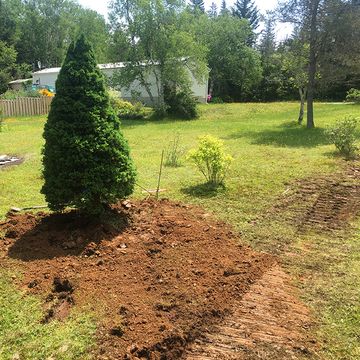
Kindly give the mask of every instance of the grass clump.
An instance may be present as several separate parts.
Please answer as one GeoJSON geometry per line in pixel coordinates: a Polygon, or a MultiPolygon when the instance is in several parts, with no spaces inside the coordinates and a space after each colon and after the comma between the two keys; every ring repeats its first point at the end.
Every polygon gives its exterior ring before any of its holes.
{"type": "Polygon", "coordinates": [[[180,144],[181,139],[180,138],[180,134],[177,133],[171,141],[168,146],[165,152],[165,161],[164,165],[168,167],[177,167],[181,166],[181,158],[184,154],[184,149],[180,144]]]}

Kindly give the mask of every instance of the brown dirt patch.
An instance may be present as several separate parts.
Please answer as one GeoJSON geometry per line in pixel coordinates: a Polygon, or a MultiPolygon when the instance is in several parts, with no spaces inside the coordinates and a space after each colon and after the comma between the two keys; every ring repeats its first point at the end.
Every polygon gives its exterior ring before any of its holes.
{"type": "MultiPolygon", "coordinates": [[[[73,306],[91,306],[99,315],[101,322],[98,332],[98,348],[94,356],[99,359],[178,359],[183,357],[189,344],[208,335],[210,330],[217,326],[223,331],[229,327],[230,333],[239,327],[244,335],[237,335],[234,341],[250,350],[259,342],[274,342],[285,348],[303,347],[303,319],[297,319],[303,310],[301,305],[287,295],[288,287],[279,292],[275,289],[281,285],[284,277],[272,256],[262,253],[256,253],[249,248],[238,244],[237,237],[228,225],[215,221],[201,210],[188,206],[163,200],[158,202],[149,200],[135,203],[125,203],[115,208],[106,225],[81,218],[74,212],[58,215],[10,214],[6,221],[0,225],[0,229],[5,235],[0,244],[0,258],[3,266],[21,265],[24,276],[19,286],[27,287],[29,292],[43,295],[45,314],[44,323],[54,318],[61,319],[67,316],[73,306]],[[292,331],[287,338],[284,334],[288,330],[285,319],[289,319],[292,331]],[[278,319],[276,325],[272,324],[273,319],[278,319]],[[288,311],[295,314],[289,316],[288,311]]],[[[217,359],[227,357],[211,357],[217,359]]]]}
{"type": "Polygon", "coordinates": [[[309,354],[314,342],[305,335],[311,324],[309,311],[306,306],[299,302],[297,293],[288,276],[276,263],[259,279],[252,285],[249,290],[236,305],[234,313],[227,317],[223,321],[206,332],[187,350],[186,360],[245,359],[297,359],[299,355],[309,354]]]}
{"type": "MultiPolygon", "coordinates": [[[[275,210],[280,211],[286,219],[286,211],[290,216],[290,220],[296,224],[299,231],[309,230],[328,231],[340,229],[348,225],[351,220],[355,218],[360,211],[360,166],[353,165],[349,167],[342,172],[310,179],[305,179],[297,182],[289,186],[289,192],[284,193],[283,198],[275,205],[275,210]]],[[[273,208],[269,215],[273,214],[273,208]]]]}

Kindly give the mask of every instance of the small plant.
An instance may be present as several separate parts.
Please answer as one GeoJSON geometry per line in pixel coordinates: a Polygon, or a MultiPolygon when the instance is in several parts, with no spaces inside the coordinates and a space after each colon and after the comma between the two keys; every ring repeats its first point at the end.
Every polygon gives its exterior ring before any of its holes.
{"type": "Polygon", "coordinates": [[[211,185],[217,186],[223,184],[231,163],[233,160],[232,156],[225,153],[223,142],[219,139],[209,135],[200,137],[199,142],[199,147],[190,151],[188,157],[198,168],[205,177],[208,183],[211,185]]]}
{"type": "Polygon", "coordinates": [[[224,102],[222,98],[218,97],[214,97],[211,99],[211,103],[214,104],[223,104],[224,102]]]}
{"type": "Polygon", "coordinates": [[[359,103],[360,105],[360,90],[352,88],[347,92],[346,101],[351,102],[359,103]]]}
{"type": "Polygon", "coordinates": [[[328,129],[327,134],[330,140],[336,147],[339,151],[346,159],[350,159],[355,157],[358,149],[357,145],[356,147],[357,133],[358,119],[352,117],[348,117],[344,119],[337,122],[332,128],[328,129]]]}
{"type": "Polygon", "coordinates": [[[168,167],[177,167],[181,166],[181,157],[182,157],[184,153],[184,149],[180,146],[180,135],[177,133],[169,144],[166,150],[165,155],[165,163],[164,165],[168,167]]]}

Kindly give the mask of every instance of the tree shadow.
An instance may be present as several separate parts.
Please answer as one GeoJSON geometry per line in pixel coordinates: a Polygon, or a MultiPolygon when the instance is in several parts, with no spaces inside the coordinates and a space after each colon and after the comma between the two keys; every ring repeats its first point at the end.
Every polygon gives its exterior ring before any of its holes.
{"type": "Polygon", "coordinates": [[[226,188],[222,185],[216,185],[218,186],[208,183],[203,183],[201,184],[193,185],[182,188],[180,190],[183,194],[188,195],[193,197],[206,198],[210,198],[215,197],[220,194],[225,192],[226,188]]]}
{"type": "Polygon", "coordinates": [[[321,145],[328,145],[330,142],[326,135],[326,129],[317,127],[308,130],[305,126],[301,126],[294,122],[284,122],[275,129],[269,129],[261,131],[253,131],[237,132],[229,135],[226,139],[231,139],[248,138],[252,139],[251,143],[257,145],[271,145],[281,147],[290,147],[309,148],[321,145]]]}
{"type": "Polygon", "coordinates": [[[12,237],[16,239],[9,249],[8,253],[9,257],[27,262],[29,261],[49,259],[71,256],[90,256],[95,254],[99,243],[103,240],[110,240],[122,233],[129,226],[129,218],[127,214],[113,210],[107,216],[106,221],[102,221],[81,215],[76,211],[72,211],[67,213],[43,215],[40,220],[36,221],[36,216],[28,214],[13,217],[12,222],[14,225],[12,237]]]}

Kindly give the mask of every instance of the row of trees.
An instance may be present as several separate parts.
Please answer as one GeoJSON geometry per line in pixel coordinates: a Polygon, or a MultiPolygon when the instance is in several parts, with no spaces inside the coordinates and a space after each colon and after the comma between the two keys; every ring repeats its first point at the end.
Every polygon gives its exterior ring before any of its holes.
{"type": "Polygon", "coordinates": [[[210,93],[227,101],[268,101],[300,98],[302,103],[298,122],[302,121],[305,101],[308,100],[308,127],[312,126],[312,98],[344,99],[346,91],[352,87],[360,87],[360,4],[359,0],[282,0],[274,11],[262,16],[252,0],[237,0],[230,9],[224,0],[219,10],[214,2],[206,12],[203,0],[190,0],[189,4],[182,0],[134,0],[128,1],[114,0],[110,3],[109,24],[96,12],[83,8],[72,0],[0,0],[0,87],[1,93],[10,77],[18,77],[28,70],[61,65],[68,44],[82,30],[93,45],[98,62],[127,62],[127,70],[114,81],[126,86],[135,79],[149,89],[149,98],[154,97],[147,83],[147,74],[152,73],[158,80],[158,109],[163,107],[167,90],[176,88],[186,91],[189,85],[189,70],[200,80],[210,68],[210,93]],[[276,43],[275,24],[280,21],[293,23],[295,30],[289,38],[280,43],[276,43]],[[264,25],[262,32],[259,26],[261,21],[264,25]]]}

